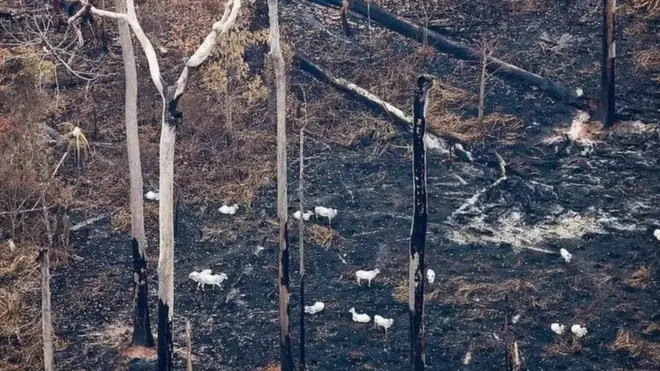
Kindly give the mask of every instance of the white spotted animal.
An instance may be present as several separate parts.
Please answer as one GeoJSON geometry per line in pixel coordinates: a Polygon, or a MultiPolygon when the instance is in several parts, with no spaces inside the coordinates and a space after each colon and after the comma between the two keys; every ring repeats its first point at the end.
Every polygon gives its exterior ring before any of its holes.
{"type": "Polygon", "coordinates": [[[151,191],[149,191],[145,194],[145,198],[149,200],[155,201],[159,201],[159,193],[151,191]]]}
{"type": "Polygon", "coordinates": [[[586,327],[583,327],[578,324],[575,324],[571,326],[571,331],[577,338],[581,338],[585,336],[588,332],[586,327]]]}
{"type": "Polygon", "coordinates": [[[304,307],[304,312],[308,314],[315,314],[320,312],[325,308],[325,304],[322,302],[317,301],[314,305],[304,307]]]}
{"type": "MultiPolygon", "coordinates": [[[[314,212],[310,211],[305,211],[307,212],[302,213],[302,217],[304,221],[309,221],[314,212]]],[[[300,220],[301,214],[301,213],[299,210],[293,213],[293,217],[298,220],[300,220]]]]}
{"type": "Polygon", "coordinates": [[[566,263],[570,263],[572,259],[572,254],[568,252],[565,248],[561,248],[560,250],[560,254],[566,263]]]}
{"type": "Polygon", "coordinates": [[[385,332],[387,337],[387,331],[393,324],[395,319],[391,319],[385,318],[379,315],[375,315],[374,318],[374,326],[381,327],[385,330],[385,332]]]}
{"type": "Polygon", "coordinates": [[[363,270],[359,270],[355,273],[358,285],[360,285],[362,279],[363,280],[368,280],[368,284],[370,288],[371,281],[380,273],[380,269],[375,269],[369,271],[363,270]]]}
{"type": "Polygon", "coordinates": [[[234,215],[237,211],[239,207],[237,204],[235,204],[231,206],[224,205],[218,209],[221,214],[230,215],[234,215]]]}
{"type": "Polygon", "coordinates": [[[433,284],[435,279],[435,273],[432,269],[428,269],[427,272],[427,279],[429,283],[429,284],[433,284]]]}
{"type": "Polygon", "coordinates": [[[321,206],[316,206],[314,212],[317,218],[320,216],[323,217],[327,217],[329,221],[330,226],[331,225],[332,219],[336,217],[338,210],[336,209],[328,208],[321,206]]]}
{"type": "Polygon", "coordinates": [[[218,286],[222,290],[222,282],[228,279],[227,275],[223,273],[217,274],[207,274],[201,273],[199,276],[199,284],[201,284],[202,290],[204,292],[204,286],[208,284],[213,286],[211,287],[218,286]]]}
{"type": "Polygon", "coordinates": [[[562,335],[564,333],[565,327],[564,325],[560,325],[559,323],[552,323],[550,327],[551,331],[552,331],[558,335],[562,335]]]}
{"type": "Polygon", "coordinates": [[[352,315],[352,319],[354,322],[361,323],[366,323],[370,322],[371,319],[369,315],[365,314],[360,314],[356,313],[355,308],[351,308],[349,311],[352,315]]]}

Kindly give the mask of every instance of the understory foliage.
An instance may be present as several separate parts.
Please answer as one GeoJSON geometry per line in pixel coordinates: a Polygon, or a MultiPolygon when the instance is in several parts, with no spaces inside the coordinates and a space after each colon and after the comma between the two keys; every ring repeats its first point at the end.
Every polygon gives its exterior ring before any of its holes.
{"type": "Polygon", "coordinates": [[[42,194],[46,204],[50,205],[65,199],[62,185],[57,181],[50,181],[49,176],[53,171],[52,152],[41,122],[49,107],[49,103],[41,87],[51,81],[54,76],[54,64],[39,57],[36,50],[28,47],[10,49],[0,50],[0,283],[0,366],[1,370],[24,370],[39,369],[42,360],[40,314],[37,296],[39,284],[39,274],[35,263],[38,247],[44,240],[44,226],[41,212],[24,212],[29,209],[42,206],[42,194]],[[11,238],[17,247],[13,250],[6,241],[11,238]]]}

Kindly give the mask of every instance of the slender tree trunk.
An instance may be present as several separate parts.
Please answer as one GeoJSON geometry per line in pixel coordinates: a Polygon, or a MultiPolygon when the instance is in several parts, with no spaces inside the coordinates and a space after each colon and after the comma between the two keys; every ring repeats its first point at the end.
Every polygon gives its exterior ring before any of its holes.
{"type": "Polygon", "coordinates": [[[487,74],[488,56],[487,43],[484,37],[482,40],[482,54],[481,65],[480,84],[479,99],[478,112],[478,116],[477,121],[479,125],[483,124],[484,109],[485,101],[485,86],[487,74]]]}
{"type": "Polygon", "coordinates": [[[173,274],[174,241],[173,202],[173,187],[174,153],[177,127],[182,123],[182,114],[178,109],[178,103],[185,90],[190,70],[199,67],[208,57],[217,41],[218,35],[227,32],[235,23],[241,4],[241,0],[233,0],[233,4],[227,4],[222,19],[214,23],[211,31],[190,58],[186,60],[183,70],[175,84],[165,88],[161,74],[156,53],[151,43],[142,29],[137,19],[133,0],[126,0],[127,13],[120,13],[100,10],[83,1],[84,9],[72,17],[69,21],[76,22],[90,10],[92,14],[128,21],[145,53],[149,66],[150,76],[162,99],[161,133],[159,161],[159,190],[160,194],[159,209],[159,253],[158,276],[159,281],[158,324],[158,371],[173,370],[172,358],[173,354],[172,328],[174,297],[173,274]]]}
{"type": "Polygon", "coordinates": [[[342,28],[346,36],[350,36],[351,35],[351,31],[350,26],[348,22],[348,15],[350,8],[350,0],[341,0],[340,16],[342,24],[342,28]]]}
{"type": "Polygon", "coordinates": [[[425,116],[429,92],[433,84],[433,77],[426,75],[418,76],[413,111],[413,186],[414,190],[413,199],[414,210],[410,242],[409,273],[409,298],[410,338],[411,349],[410,360],[411,370],[420,371],[425,369],[424,332],[424,254],[427,220],[426,168],[424,137],[426,128],[425,116]]]}
{"type": "Polygon", "coordinates": [[[600,100],[598,108],[594,115],[594,119],[602,122],[604,126],[611,126],[615,121],[615,63],[616,53],[615,30],[615,22],[616,0],[603,0],[603,34],[602,41],[603,55],[601,77],[601,89],[600,100]]]}
{"type": "Polygon", "coordinates": [[[42,297],[42,334],[43,344],[44,366],[44,371],[54,371],[53,343],[52,334],[51,295],[50,282],[49,259],[50,248],[54,246],[54,229],[57,230],[57,228],[51,228],[50,219],[47,209],[44,202],[43,213],[48,240],[48,247],[40,250],[37,260],[40,264],[42,297]]]}
{"type": "Polygon", "coordinates": [[[190,323],[187,319],[186,322],[186,328],[185,326],[186,334],[187,356],[186,371],[193,371],[192,360],[192,353],[191,336],[190,323]]]}
{"type": "Polygon", "coordinates": [[[278,18],[278,0],[268,0],[270,29],[270,55],[274,64],[275,78],[277,129],[277,163],[278,197],[279,239],[279,302],[281,369],[285,371],[293,371],[294,367],[291,347],[290,330],[290,307],[289,298],[290,294],[289,275],[289,257],[287,227],[288,210],[287,199],[286,123],[286,90],[285,67],[280,45],[280,36],[278,18]]]}
{"type": "MultiPolygon", "coordinates": [[[[125,71],[125,117],[127,152],[129,169],[130,185],[131,230],[132,240],[132,251],[134,271],[134,300],[135,304],[133,320],[133,333],[131,345],[151,347],[155,345],[151,331],[148,304],[148,290],[146,268],[146,242],[143,211],[143,187],[137,118],[137,74],[135,58],[129,26],[127,22],[119,20],[119,35],[125,71]]],[[[116,0],[115,7],[118,12],[126,13],[126,0],[116,0]]]]}
{"type": "Polygon", "coordinates": [[[158,321],[158,371],[166,371],[173,370],[172,358],[173,354],[172,321],[173,321],[174,291],[173,281],[174,275],[173,267],[174,251],[174,243],[173,234],[174,230],[173,219],[173,180],[174,154],[176,134],[176,124],[171,120],[163,119],[161,133],[159,163],[160,170],[159,174],[160,178],[159,187],[160,196],[159,205],[159,231],[160,236],[158,272],[159,284],[158,321]]]}
{"type": "Polygon", "coordinates": [[[305,348],[305,315],[304,308],[305,304],[304,287],[305,276],[304,259],[304,217],[303,219],[304,209],[303,201],[304,195],[304,187],[303,189],[304,179],[304,127],[300,127],[299,160],[299,185],[298,189],[299,197],[299,204],[300,218],[298,222],[299,232],[299,270],[300,278],[299,287],[300,312],[300,358],[299,371],[306,371],[305,348]]]}
{"type": "Polygon", "coordinates": [[[41,284],[42,290],[42,328],[43,344],[44,366],[45,371],[54,371],[53,345],[52,334],[51,299],[49,263],[49,248],[45,248],[40,251],[38,259],[40,263],[41,276],[42,280],[41,284]]]}

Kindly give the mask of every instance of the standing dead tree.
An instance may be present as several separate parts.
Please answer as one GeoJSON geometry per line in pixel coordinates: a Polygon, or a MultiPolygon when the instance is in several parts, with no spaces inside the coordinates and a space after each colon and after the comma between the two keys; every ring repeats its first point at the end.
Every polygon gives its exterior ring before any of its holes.
{"type": "Polygon", "coordinates": [[[69,24],[75,22],[89,12],[95,15],[126,21],[131,27],[142,47],[148,62],[151,78],[162,99],[161,133],[159,161],[159,263],[158,267],[159,287],[158,320],[158,369],[162,371],[173,370],[172,358],[173,354],[172,324],[173,316],[174,294],[173,276],[174,240],[173,203],[174,185],[173,176],[176,130],[182,121],[182,114],[178,109],[178,103],[185,90],[190,71],[197,68],[207,59],[220,34],[227,32],[235,23],[241,4],[241,0],[228,0],[225,5],[224,13],[221,19],[213,24],[212,29],[195,52],[186,62],[182,72],[176,83],[165,88],[155,50],[138,22],[133,0],[126,0],[127,13],[118,13],[98,9],[83,0],[83,7],[72,17],[68,20],[69,24]]]}
{"type": "Polygon", "coordinates": [[[279,226],[279,307],[280,333],[280,362],[282,371],[293,371],[294,367],[291,347],[290,328],[290,291],[289,258],[287,222],[288,216],[287,186],[286,133],[286,87],[285,64],[280,45],[280,35],[278,17],[278,0],[268,0],[269,18],[270,27],[269,31],[270,55],[274,67],[275,79],[276,112],[277,132],[277,164],[278,198],[277,198],[279,226]]]}
{"type": "Polygon", "coordinates": [[[342,24],[342,28],[344,33],[347,37],[351,35],[351,30],[348,21],[348,16],[350,8],[350,0],[341,0],[340,16],[342,24]]]}
{"type": "Polygon", "coordinates": [[[478,114],[477,121],[479,125],[483,124],[484,111],[486,90],[486,82],[489,76],[487,68],[489,59],[492,55],[495,48],[495,41],[488,41],[483,36],[480,44],[481,60],[481,65],[479,93],[478,114]]]}
{"type": "Polygon", "coordinates": [[[410,241],[409,272],[409,302],[410,336],[411,349],[410,354],[411,370],[420,371],[425,369],[424,332],[424,255],[427,221],[426,164],[424,139],[426,127],[425,117],[429,93],[433,85],[433,77],[428,75],[418,76],[413,107],[413,166],[413,218],[410,241]]]}
{"type": "Polygon", "coordinates": [[[599,105],[592,119],[600,121],[605,126],[611,126],[615,121],[615,62],[616,54],[615,31],[615,22],[616,0],[603,0],[603,30],[602,43],[603,55],[601,71],[601,89],[599,105]]]}
{"type": "MultiPolygon", "coordinates": [[[[300,358],[299,371],[306,371],[305,350],[305,313],[304,308],[305,304],[304,289],[305,278],[304,257],[304,217],[303,219],[304,209],[303,201],[304,195],[304,127],[300,127],[299,140],[299,181],[298,188],[300,217],[298,222],[299,238],[299,280],[300,334],[300,343],[299,356],[300,358]]],[[[307,115],[306,108],[304,106],[305,116],[307,115]]]]}
{"type": "Polygon", "coordinates": [[[48,240],[48,247],[41,249],[36,260],[40,264],[42,301],[42,332],[43,344],[44,366],[44,371],[54,371],[54,365],[52,326],[51,295],[49,262],[50,250],[54,245],[53,229],[57,228],[51,228],[51,222],[49,217],[47,208],[44,203],[43,210],[44,219],[48,240]]]}
{"type": "MultiPolygon", "coordinates": [[[[126,139],[130,184],[130,198],[132,249],[134,272],[134,306],[132,346],[154,347],[154,339],[150,327],[150,321],[148,303],[148,290],[146,268],[146,243],[142,194],[143,184],[137,118],[137,76],[136,63],[129,25],[121,19],[118,23],[125,75],[125,115],[126,139]]],[[[118,12],[126,13],[126,0],[116,0],[115,5],[118,12]]]]}

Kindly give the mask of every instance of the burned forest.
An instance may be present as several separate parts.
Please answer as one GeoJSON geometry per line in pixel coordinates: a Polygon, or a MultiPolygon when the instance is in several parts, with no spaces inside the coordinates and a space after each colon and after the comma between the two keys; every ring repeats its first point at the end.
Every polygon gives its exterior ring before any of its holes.
{"type": "Polygon", "coordinates": [[[656,0],[256,0],[4,0],[0,5],[0,370],[186,370],[261,371],[412,370],[660,370],[660,2],[656,0]]]}

